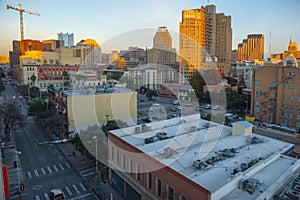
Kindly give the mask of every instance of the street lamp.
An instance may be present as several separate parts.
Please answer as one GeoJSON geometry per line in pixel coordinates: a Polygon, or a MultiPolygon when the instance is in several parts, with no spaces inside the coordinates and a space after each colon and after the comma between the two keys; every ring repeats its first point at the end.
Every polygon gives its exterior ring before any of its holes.
{"type": "Polygon", "coordinates": [[[98,175],[98,169],[97,156],[97,136],[93,136],[92,139],[95,139],[95,152],[96,150],[95,157],[96,158],[95,161],[96,172],[98,175]]]}
{"type": "Polygon", "coordinates": [[[248,101],[247,100],[245,101],[246,105],[246,116],[248,112],[248,101]]]}
{"type": "Polygon", "coordinates": [[[18,151],[13,152],[16,154],[17,169],[18,181],[18,193],[20,190],[20,182],[19,167],[19,163],[17,162],[18,158],[18,155],[21,155],[21,153],[22,152],[18,151]]]}

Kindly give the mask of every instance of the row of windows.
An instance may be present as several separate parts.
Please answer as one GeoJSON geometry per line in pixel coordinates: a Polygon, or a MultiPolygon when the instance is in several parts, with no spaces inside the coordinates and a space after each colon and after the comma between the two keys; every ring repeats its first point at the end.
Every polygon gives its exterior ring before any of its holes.
{"type": "MultiPolygon", "coordinates": [[[[163,183],[162,185],[162,180],[157,177],[156,176],[155,183],[155,193],[158,197],[162,197],[162,189],[163,183]]],[[[115,148],[111,147],[111,159],[112,161],[116,161],[117,164],[120,164],[120,154],[118,150],[114,151],[114,149],[115,148]],[[116,153],[116,156],[113,154],[116,153]]],[[[166,184],[166,194],[167,200],[174,200],[174,194],[175,194],[174,190],[171,186],[166,184]]],[[[152,190],[153,184],[153,177],[152,173],[148,172],[147,175],[147,189],[152,190]]],[[[129,159],[128,162],[128,169],[130,174],[133,175],[134,173],[134,165],[133,160],[129,159]]],[[[136,174],[135,178],[138,180],[141,180],[141,171],[140,166],[137,162],[136,167],[136,174]]],[[[126,166],[127,162],[125,154],[122,154],[122,166],[120,166],[124,169],[126,169],[126,166]]],[[[182,195],[180,197],[181,200],[188,200],[188,198],[186,196],[182,195]]]]}
{"type": "MultiPolygon", "coordinates": [[[[286,120],[282,119],[280,119],[280,124],[284,126],[288,126],[293,127],[293,121],[286,120]]],[[[296,127],[299,128],[300,128],[300,122],[296,122],[296,127]]]]}
{"type": "Polygon", "coordinates": [[[295,89],[295,84],[293,83],[289,84],[291,83],[282,83],[282,88],[293,89],[295,89]]]}
{"type": "MultiPolygon", "coordinates": [[[[295,99],[294,95],[291,95],[290,98],[291,101],[294,101],[294,97],[295,99]]],[[[284,100],[285,99],[285,95],[283,94],[282,93],[281,99],[284,100]]],[[[297,102],[300,102],[300,96],[297,97],[297,102]]]]}
{"type": "MultiPolygon", "coordinates": [[[[284,108],[288,110],[288,109],[293,110],[294,110],[294,105],[285,104],[287,105],[281,104],[281,109],[285,109],[284,108]]],[[[297,111],[300,112],[300,106],[298,106],[297,111]]]]}

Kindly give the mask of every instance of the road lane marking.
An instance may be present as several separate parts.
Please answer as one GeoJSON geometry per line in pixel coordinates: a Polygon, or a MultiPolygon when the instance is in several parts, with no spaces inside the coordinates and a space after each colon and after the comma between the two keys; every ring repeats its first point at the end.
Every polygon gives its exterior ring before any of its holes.
{"type": "Polygon", "coordinates": [[[53,167],[57,173],[59,171],[56,166],[57,165],[53,165],[53,167]]]}
{"type": "Polygon", "coordinates": [[[66,162],[65,161],[65,166],[66,164],[67,168],[71,168],[69,164],[66,162]]]}
{"type": "Polygon", "coordinates": [[[40,200],[42,199],[38,196],[40,195],[36,195],[34,198],[36,199],[34,200],[40,200]]]}
{"type": "Polygon", "coordinates": [[[84,183],[79,183],[79,185],[84,192],[87,191],[86,187],[82,184],[84,183]]]}
{"type": "Polygon", "coordinates": [[[96,172],[92,172],[82,175],[84,177],[89,176],[95,173],[96,172]]]}
{"type": "Polygon", "coordinates": [[[60,170],[64,170],[64,168],[62,164],[59,164],[59,167],[62,169],[60,170]]]}
{"type": "Polygon", "coordinates": [[[46,176],[46,172],[44,168],[41,168],[41,170],[44,176],[45,174],[46,176]]]}
{"type": "Polygon", "coordinates": [[[83,174],[85,172],[87,172],[92,170],[94,169],[87,169],[79,172],[83,174]]]}
{"type": "Polygon", "coordinates": [[[85,194],[74,198],[68,200],[74,200],[81,199],[85,197],[90,196],[93,194],[91,193],[87,193],[89,194],[85,194]]]}
{"type": "Polygon", "coordinates": [[[37,177],[39,177],[39,174],[37,170],[35,168],[34,173],[36,176],[37,177]]]}
{"type": "Polygon", "coordinates": [[[80,192],[75,184],[72,185],[72,186],[76,193],[79,194],[80,192]]]}
{"type": "Polygon", "coordinates": [[[47,168],[50,174],[51,172],[52,174],[52,171],[50,167],[48,166],[47,168]]]}
{"type": "Polygon", "coordinates": [[[31,178],[32,180],[32,176],[31,172],[27,172],[27,174],[30,180],[31,178]]]}
{"type": "Polygon", "coordinates": [[[71,195],[72,197],[72,193],[73,194],[68,186],[66,186],[65,189],[70,197],[71,195]]]}
{"type": "Polygon", "coordinates": [[[44,196],[46,200],[50,200],[49,194],[48,193],[44,193],[44,196]]]}

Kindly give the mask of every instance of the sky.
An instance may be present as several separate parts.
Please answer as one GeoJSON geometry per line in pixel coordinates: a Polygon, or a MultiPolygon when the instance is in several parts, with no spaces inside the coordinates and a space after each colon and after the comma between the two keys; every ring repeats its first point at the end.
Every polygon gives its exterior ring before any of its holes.
{"type": "MultiPolygon", "coordinates": [[[[93,38],[102,46],[102,51],[107,53],[113,50],[129,49],[127,46],[152,47],[152,43],[157,27],[162,26],[167,26],[172,35],[174,47],[178,49],[178,41],[179,23],[181,20],[181,14],[183,9],[195,9],[207,4],[208,0],[114,0],[110,1],[98,0],[87,0],[83,1],[69,0],[0,0],[0,54],[8,54],[8,51],[12,49],[12,40],[20,40],[20,31],[19,12],[15,11],[11,9],[7,10],[5,5],[11,5],[17,7],[20,2],[25,10],[37,12],[41,16],[30,15],[24,12],[24,31],[25,39],[34,39],[38,40],[57,39],[57,33],[64,32],[74,33],[75,43],[83,39],[93,38]]],[[[300,0],[210,0],[208,3],[216,5],[217,13],[224,13],[232,17],[233,41],[232,48],[237,50],[237,45],[251,33],[261,33],[265,35],[265,54],[269,54],[270,34],[271,31],[271,53],[280,53],[286,50],[291,35],[293,41],[300,43],[300,0]]]]}

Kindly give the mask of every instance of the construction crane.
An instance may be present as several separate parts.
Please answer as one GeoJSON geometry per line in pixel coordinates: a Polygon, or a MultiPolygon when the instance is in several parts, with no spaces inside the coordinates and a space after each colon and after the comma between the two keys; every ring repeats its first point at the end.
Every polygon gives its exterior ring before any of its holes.
{"type": "Polygon", "coordinates": [[[25,39],[24,38],[24,31],[23,16],[23,12],[33,15],[40,16],[40,15],[41,14],[30,11],[27,11],[23,9],[21,4],[20,3],[18,8],[12,7],[14,6],[7,5],[7,9],[12,9],[20,12],[20,26],[21,36],[21,40],[25,39]]]}

